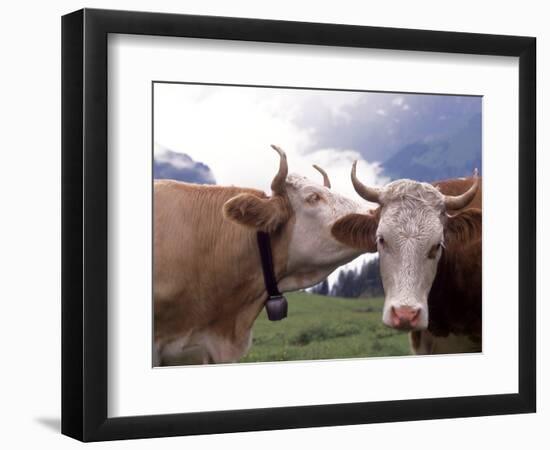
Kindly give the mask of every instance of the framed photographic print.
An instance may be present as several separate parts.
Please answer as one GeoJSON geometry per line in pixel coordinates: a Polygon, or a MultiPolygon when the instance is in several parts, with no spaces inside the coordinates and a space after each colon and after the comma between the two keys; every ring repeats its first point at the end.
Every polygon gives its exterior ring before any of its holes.
{"type": "Polygon", "coordinates": [[[62,18],[62,174],[63,178],[62,433],[84,441],[91,441],[534,412],[536,403],[535,234],[536,38],[232,18],[83,9],[62,18]]]}

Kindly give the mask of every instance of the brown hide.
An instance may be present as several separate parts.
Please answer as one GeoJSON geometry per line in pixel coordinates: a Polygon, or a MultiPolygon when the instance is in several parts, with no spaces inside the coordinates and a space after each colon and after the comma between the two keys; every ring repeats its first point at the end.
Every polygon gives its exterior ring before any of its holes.
{"type": "Polygon", "coordinates": [[[287,196],[276,195],[270,198],[264,196],[259,198],[256,194],[244,193],[236,196],[225,203],[223,207],[223,212],[226,217],[231,220],[242,225],[252,228],[256,231],[262,231],[267,233],[271,233],[287,222],[292,215],[292,211],[287,196]]]}
{"type": "MultiPolygon", "coordinates": [[[[429,314],[429,325],[428,329],[434,336],[446,336],[450,333],[469,336],[481,345],[482,305],[481,301],[482,259],[482,235],[481,206],[482,188],[481,183],[475,198],[467,207],[460,211],[453,211],[446,225],[445,249],[439,262],[437,273],[428,298],[429,314]]],[[[458,195],[466,191],[472,185],[472,178],[460,179],[440,181],[432,184],[438,187],[443,194],[450,195],[458,195]]]]}
{"type": "MultiPolygon", "coordinates": [[[[224,218],[222,211],[225,203],[230,199],[242,193],[266,199],[264,192],[244,188],[195,185],[166,180],[155,181],[154,202],[154,333],[156,345],[160,347],[186,335],[206,331],[237,345],[245,345],[252,325],[263,306],[264,287],[255,230],[241,226],[224,218]]],[[[289,235],[286,225],[271,235],[276,276],[281,277],[286,265],[289,235]]]]}

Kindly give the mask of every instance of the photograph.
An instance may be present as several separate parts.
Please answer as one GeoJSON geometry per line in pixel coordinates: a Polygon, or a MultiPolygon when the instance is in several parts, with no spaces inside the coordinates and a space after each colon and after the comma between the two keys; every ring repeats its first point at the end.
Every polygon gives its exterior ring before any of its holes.
{"type": "MultiPolygon", "coordinates": [[[[20,348],[34,348],[47,312],[58,328],[55,355],[13,360],[17,377],[53,362],[48,381],[28,384],[35,393],[31,407],[16,394],[8,405],[34,413],[36,428],[51,428],[54,420],[62,434],[82,442],[162,438],[180,438],[228,445],[240,436],[280,447],[271,436],[283,436],[282,445],[321,443],[330,448],[352,441],[386,445],[390,442],[417,448],[444,441],[463,449],[473,439],[519,447],[540,438],[546,416],[540,416],[540,341],[545,332],[538,309],[540,260],[541,162],[537,155],[540,72],[546,29],[541,18],[517,8],[494,17],[494,8],[479,6],[438,14],[436,8],[405,5],[401,19],[381,3],[365,12],[336,5],[331,13],[294,4],[265,15],[245,9],[171,8],[71,9],[53,15],[59,32],[49,40],[62,69],[50,72],[55,91],[41,77],[6,92],[14,98],[13,114],[25,117],[6,149],[26,160],[10,185],[28,190],[30,200],[7,208],[24,237],[5,232],[17,256],[10,264],[24,269],[14,284],[14,299],[31,286],[37,308],[33,332],[20,348]],[[29,271],[29,256],[20,245],[36,238],[51,246],[42,227],[45,212],[55,212],[61,249],[50,248],[39,270],[29,271]],[[44,268],[55,269],[62,307],[43,304],[44,268]],[[43,120],[32,120],[20,94],[30,90],[48,100],[33,102],[51,126],[59,108],[58,125],[44,129],[43,120]],[[55,208],[41,201],[45,169],[57,183],[55,208]],[[46,152],[48,133],[60,141],[61,161],[46,152]],[[25,139],[30,139],[38,160],[29,159],[25,139]]],[[[26,435],[44,441],[45,434],[28,433],[28,417],[12,433],[14,443],[26,435]]],[[[35,56],[44,43],[33,34],[21,54],[35,56]]],[[[20,314],[9,314],[8,326],[28,317],[29,302],[8,301],[23,306],[20,314]]],[[[19,58],[25,73],[34,74],[35,58],[19,58]]],[[[163,439],[174,447],[182,439],[163,439]]]]}
{"type": "Polygon", "coordinates": [[[232,363],[261,363],[482,352],[482,97],[473,95],[366,91],[193,83],[161,80],[152,82],[153,310],[153,367],[232,363]]]}

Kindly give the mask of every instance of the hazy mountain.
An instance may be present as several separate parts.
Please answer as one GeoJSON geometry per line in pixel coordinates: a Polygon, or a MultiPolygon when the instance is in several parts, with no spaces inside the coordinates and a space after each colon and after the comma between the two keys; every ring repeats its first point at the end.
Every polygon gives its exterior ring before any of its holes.
{"type": "Polygon", "coordinates": [[[359,152],[365,160],[383,162],[393,156],[407,145],[428,140],[445,139],[454,134],[473,116],[481,112],[481,97],[468,96],[389,93],[341,93],[333,95],[356,97],[356,101],[349,101],[335,111],[320,98],[312,98],[305,104],[295,120],[299,127],[309,129],[316,148],[352,149],[359,152]]]}
{"type": "Polygon", "coordinates": [[[160,152],[155,152],[154,167],[154,179],[170,179],[192,183],[205,184],[216,184],[215,179],[211,170],[206,164],[195,161],[189,156],[183,153],[179,153],[163,148],[160,152]]]}
{"type": "Polygon", "coordinates": [[[421,181],[431,181],[448,178],[470,176],[477,167],[481,174],[481,114],[475,114],[461,127],[446,138],[418,141],[405,146],[383,163],[384,174],[394,179],[401,178],[409,178],[421,181]]]}

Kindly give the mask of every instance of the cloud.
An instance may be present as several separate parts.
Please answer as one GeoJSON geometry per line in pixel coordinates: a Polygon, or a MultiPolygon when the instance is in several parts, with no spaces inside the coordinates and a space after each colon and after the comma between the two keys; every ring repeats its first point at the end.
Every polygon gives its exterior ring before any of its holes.
{"type": "MultiPolygon", "coordinates": [[[[316,164],[324,168],[329,176],[334,190],[362,202],[353,188],[350,179],[350,172],[353,161],[358,160],[358,175],[363,182],[372,185],[383,185],[389,180],[382,176],[382,168],[376,161],[367,161],[357,149],[342,144],[344,129],[333,128],[335,140],[331,145],[323,145],[318,139],[317,127],[327,123],[353,124],[357,117],[351,113],[365,98],[365,93],[347,92],[210,86],[175,84],[155,84],[154,99],[154,121],[155,159],[166,158],[165,148],[188,155],[194,160],[205,164],[209,167],[218,185],[233,185],[257,188],[269,193],[271,181],[278,168],[278,155],[270,148],[270,144],[279,144],[287,154],[290,172],[300,174],[321,183],[321,176],[311,165],[316,164]]],[[[371,259],[373,255],[363,255],[337,270],[329,278],[329,282],[333,284],[340,270],[360,267],[365,260],[371,259]]]]}
{"type": "Polygon", "coordinates": [[[404,98],[402,96],[398,96],[400,97],[397,97],[392,100],[392,104],[397,106],[401,106],[404,102],[404,98]]]}
{"type": "Polygon", "coordinates": [[[299,120],[315,104],[318,111],[348,121],[346,108],[360,101],[361,96],[356,93],[279,89],[172,84],[155,84],[155,123],[154,136],[155,142],[174,151],[184,153],[210,167],[218,184],[254,187],[269,192],[271,181],[278,168],[278,155],[270,148],[270,144],[280,145],[287,154],[290,172],[298,173],[320,182],[320,174],[310,166],[317,163],[328,172],[335,190],[356,197],[349,178],[351,166],[354,160],[360,160],[362,181],[375,185],[385,183],[379,164],[365,160],[356,149],[331,146],[320,147],[315,138],[314,127],[303,125],[299,120]]]}
{"type": "MultiPolygon", "coordinates": [[[[359,199],[350,182],[350,169],[354,160],[358,160],[358,176],[365,184],[382,185],[389,180],[382,176],[382,167],[379,161],[386,161],[411,142],[423,142],[453,133],[459,125],[474,113],[481,112],[481,98],[412,94],[407,94],[239,87],[155,83],[154,89],[154,142],[176,152],[188,155],[194,161],[208,165],[217,184],[253,187],[269,193],[271,181],[278,168],[278,156],[268,145],[279,144],[287,153],[290,171],[321,182],[320,174],[312,168],[312,164],[317,164],[326,170],[331,180],[333,189],[352,198],[359,199]],[[436,120],[443,114],[449,119],[444,121],[436,120]]],[[[357,267],[374,255],[363,255],[344,267],[357,267]]],[[[338,275],[338,269],[329,279],[331,283],[338,275]]],[[[154,157],[163,158],[158,150],[154,157]]],[[[183,158],[179,163],[187,164],[183,158]]]]}
{"type": "Polygon", "coordinates": [[[332,114],[323,110],[322,105],[317,104],[300,117],[300,125],[312,130],[312,137],[319,148],[351,148],[357,151],[368,161],[379,161],[383,163],[404,147],[412,143],[424,140],[428,135],[443,139],[451,135],[474,115],[481,113],[481,97],[464,97],[448,95],[438,95],[374,92],[360,92],[356,101],[347,103],[341,106],[341,114],[332,114]],[[387,125],[392,122],[397,124],[389,134],[387,125]],[[437,120],[442,113],[449,118],[445,121],[437,120]],[[393,122],[396,118],[399,122],[393,122]]]}
{"type": "Polygon", "coordinates": [[[393,106],[398,107],[400,107],[401,110],[405,111],[410,109],[410,106],[405,102],[405,98],[402,96],[398,96],[400,97],[395,97],[391,102],[393,106]]]}

